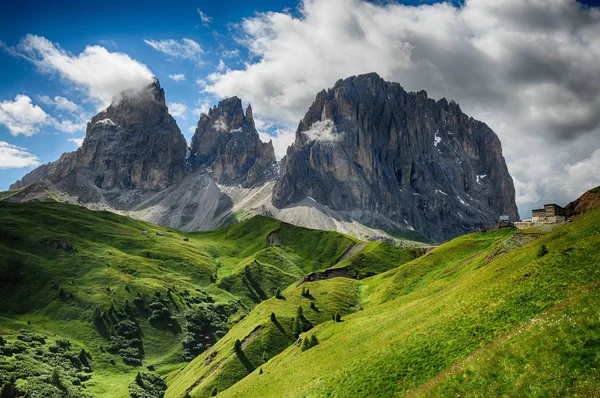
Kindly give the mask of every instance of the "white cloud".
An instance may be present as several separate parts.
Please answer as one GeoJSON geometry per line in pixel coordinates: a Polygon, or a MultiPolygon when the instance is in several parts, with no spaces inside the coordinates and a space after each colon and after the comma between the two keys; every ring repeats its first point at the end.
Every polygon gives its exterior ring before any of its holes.
{"type": "Polygon", "coordinates": [[[188,132],[193,134],[194,132],[195,134],[196,126],[189,126],[188,128],[188,132]]]}
{"type": "Polygon", "coordinates": [[[184,120],[187,116],[187,106],[183,103],[174,102],[168,104],[169,113],[173,116],[175,117],[184,118],[184,120]]]}
{"type": "Polygon", "coordinates": [[[7,169],[31,167],[39,166],[40,164],[39,159],[33,154],[26,149],[8,143],[4,141],[0,141],[0,169],[7,169]]]}
{"type": "Polygon", "coordinates": [[[242,21],[240,42],[253,58],[240,70],[217,71],[202,81],[205,91],[218,97],[239,96],[252,103],[257,116],[287,126],[300,120],[319,91],[332,86],[340,78],[375,71],[388,80],[399,82],[408,90],[427,90],[432,98],[448,97],[457,100],[466,113],[486,122],[499,135],[517,190],[518,202],[522,211],[542,202],[563,200],[566,192],[573,192],[572,181],[584,185],[578,191],[588,189],[591,181],[571,178],[573,173],[584,173],[583,168],[592,164],[594,151],[600,147],[600,82],[596,66],[600,64],[600,10],[586,7],[573,0],[506,0],[467,0],[459,9],[448,2],[431,5],[407,6],[393,2],[370,2],[358,0],[303,0],[297,14],[282,12],[259,13],[242,21]],[[547,175],[558,177],[549,182],[547,175]]]}
{"type": "Polygon", "coordinates": [[[178,42],[173,39],[157,40],[159,41],[151,40],[144,40],[144,42],[156,50],[174,58],[178,58],[194,60],[199,60],[201,56],[204,52],[198,43],[188,38],[184,38],[178,42]]]}
{"type": "Polygon", "coordinates": [[[81,112],[81,107],[68,99],[60,96],[55,96],[53,99],[46,95],[42,95],[38,97],[40,101],[45,104],[53,106],[59,110],[63,110],[67,111],[71,113],[81,112]]]}
{"type": "Polygon", "coordinates": [[[78,146],[76,147],[81,147],[83,143],[85,137],[81,137],[77,138],[69,138],[68,141],[73,143],[78,146]]]}
{"type": "Polygon", "coordinates": [[[221,58],[217,67],[217,71],[222,72],[226,71],[227,69],[227,68],[223,60],[221,58]]]}
{"type": "Polygon", "coordinates": [[[58,120],[53,118],[49,118],[50,124],[58,130],[65,133],[71,134],[79,132],[83,132],[86,130],[87,122],[83,121],[74,122],[74,121],[63,119],[65,120],[58,120]]]}
{"type": "Polygon", "coordinates": [[[239,57],[240,53],[239,49],[234,49],[232,50],[225,50],[221,52],[221,56],[225,58],[234,58],[239,57]]]}
{"type": "Polygon", "coordinates": [[[31,98],[26,95],[17,95],[13,101],[5,100],[0,103],[0,124],[4,125],[9,131],[11,135],[15,136],[22,134],[26,136],[30,136],[39,132],[39,128],[48,122],[49,116],[38,106],[31,103],[31,98]]]}
{"type": "Polygon", "coordinates": [[[199,9],[197,9],[197,13],[199,14],[202,24],[204,27],[208,27],[212,22],[213,19],[207,15],[199,9]]]}
{"type": "Polygon", "coordinates": [[[169,78],[177,82],[181,81],[185,81],[186,79],[186,78],[185,74],[169,74],[169,78]]]}
{"type": "Polygon", "coordinates": [[[74,84],[80,89],[86,92],[91,99],[97,103],[101,108],[109,105],[113,97],[124,90],[137,90],[143,88],[152,83],[152,73],[147,66],[122,53],[110,52],[105,48],[97,45],[87,47],[78,55],[74,55],[61,48],[58,44],[53,43],[43,37],[29,34],[24,37],[16,48],[10,49],[11,53],[24,57],[35,64],[42,71],[49,73],[57,72],[62,78],[74,84]]]}
{"type": "Polygon", "coordinates": [[[71,101],[65,98],[60,96],[56,96],[54,99],[56,108],[60,110],[64,110],[73,113],[80,111],[80,107],[78,105],[71,101]]]}
{"type": "MultiPolygon", "coordinates": [[[[49,115],[40,107],[32,104],[31,98],[26,95],[17,95],[13,101],[9,100],[2,101],[0,104],[0,124],[4,125],[14,137],[20,134],[27,136],[31,136],[39,132],[41,127],[47,126],[51,126],[62,132],[71,133],[85,131],[86,126],[86,122],[82,120],[77,121],[73,121],[66,119],[59,120],[49,115]]],[[[40,100],[45,103],[48,102],[55,105],[57,108],[60,106],[64,107],[69,105],[62,101],[53,100],[46,96],[41,96],[40,100]]],[[[65,98],[61,97],[54,97],[57,98],[65,98]]]]}
{"type": "Polygon", "coordinates": [[[317,121],[311,125],[310,129],[302,132],[303,134],[307,136],[309,140],[313,141],[332,142],[339,142],[343,137],[343,132],[338,134],[335,124],[332,120],[326,120],[322,121],[317,121]]]}

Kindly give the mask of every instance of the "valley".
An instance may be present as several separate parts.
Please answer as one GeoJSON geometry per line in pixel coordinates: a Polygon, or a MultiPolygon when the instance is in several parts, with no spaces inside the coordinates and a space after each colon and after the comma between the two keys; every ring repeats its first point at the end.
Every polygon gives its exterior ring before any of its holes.
{"type": "Polygon", "coordinates": [[[595,316],[599,278],[600,208],[590,210],[550,232],[504,228],[465,235],[430,250],[416,243],[411,248],[382,242],[363,243],[339,233],[306,229],[261,216],[211,232],[183,232],[104,212],[61,203],[0,203],[2,247],[0,251],[3,299],[0,304],[2,347],[0,362],[2,384],[11,380],[20,391],[45,391],[51,396],[156,397],[258,396],[430,396],[481,395],[490,390],[497,395],[591,395],[598,385],[594,365],[600,350],[596,337],[600,326],[595,316]],[[61,388],[52,383],[57,368],[61,388]],[[321,278],[302,278],[310,274],[332,275],[321,278]]]}

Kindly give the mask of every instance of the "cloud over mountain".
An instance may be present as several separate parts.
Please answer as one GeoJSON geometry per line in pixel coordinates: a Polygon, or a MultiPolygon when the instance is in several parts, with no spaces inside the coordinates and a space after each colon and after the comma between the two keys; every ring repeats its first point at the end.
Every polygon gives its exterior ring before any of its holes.
{"type": "Polygon", "coordinates": [[[63,49],[58,45],[41,36],[27,34],[16,47],[9,50],[14,54],[24,57],[36,65],[41,71],[49,73],[57,73],[60,77],[73,84],[86,93],[100,108],[108,106],[113,96],[127,89],[141,89],[152,82],[152,73],[147,66],[133,59],[127,54],[108,51],[106,48],[96,45],[88,46],[78,55],[74,55],[63,49]]]}
{"type": "MultiPolygon", "coordinates": [[[[572,0],[512,0],[501,2],[490,0],[468,0],[459,8],[446,3],[416,6],[407,6],[395,3],[379,4],[357,0],[304,0],[297,15],[285,12],[266,12],[243,20],[239,40],[254,58],[241,69],[216,72],[206,79],[206,91],[217,96],[237,95],[251,101],[260,116],[288,126],[299,120],[318,91],[334,84],[338,78],[374,71],[386,79],[399,82],[408,90],[427,90],[432,98],[448,97],[457,100],[465,111],[490,125],[502,140],[510,170],[515,178],[519,202],[526,214],[529,207],[541,201],[551,200],[565,202],[572,197],[567,192],[567,172],[581,163],[594,162],[593,152],[600,147],[600,83],[597,66],[600,62],[600,12],[572,0]]],[[[582,192],[590,186],[600,184],[600,176],[596,175],[579,188],[582,192]]]]}

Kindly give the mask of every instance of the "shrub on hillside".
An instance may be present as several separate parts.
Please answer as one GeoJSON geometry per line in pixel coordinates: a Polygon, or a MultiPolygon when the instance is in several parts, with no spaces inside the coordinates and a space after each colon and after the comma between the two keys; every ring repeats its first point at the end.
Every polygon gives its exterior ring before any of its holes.
{"type": "Polygon", "coordinates": [[[189,361],[206,350],[209,345],[213,344],[228,331],[228,316],[230,309],[229,307],[206,304],[195,309],[186,311],[184,315],[186,320],[186,332],[183,337],[182,342],[184,349],[184,359],[189,361]]]}
{"type": "Polygon", "coordinates": [[[132,319],[126,317],[122,319],[114,326],[113,331],[108,349],[109,352],[120,355],[125,363],[131,366],[141,366],[144,357],[142,337],[141,336],[141,330],[138,324],[132,319]]]}
{"type": "Polygon", "coordinates": [[[317,337],[314,334],[309,337],[305,337],[302,342],[301,347],[301,351],[305,351],[319,344],[317,337]]]}
{"type": "Polygon", "coordinates": [[[158,376],[151,373],[141,372],[136,375],[135,380],[129,383],[128,389],[130,397],[135,398],[163,398],[167,387],[163,379],[158,376]]]}

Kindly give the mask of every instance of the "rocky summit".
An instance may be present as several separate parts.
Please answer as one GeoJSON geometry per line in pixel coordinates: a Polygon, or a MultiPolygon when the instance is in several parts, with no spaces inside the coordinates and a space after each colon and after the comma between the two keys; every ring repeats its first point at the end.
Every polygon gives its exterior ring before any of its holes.
{"type": "Polygon", "coordinates": [[[277,164],[272,143],[263,143],[260,139],[256,129],[251,106],[247,106],[246,115],[244,113],[241,100],[235,96],[224,100],[201,116],[191,143],[192,163],[195,169],[206,169],[217,182],[225,184],[240,184],[244,187],[250,187],[264,182],[275,175],[277,164]]]}
{"type": "Polygon", "coordinates": [[[95,199],[93,187],[103,190],[138,189],[143,190],[162,190],[182,179],[185,171],[186,142],[165,103],[165,93],[156,79],[152,84],[142,90],[125,92],[114,99],[109,107],[92,118],[87,127],[84,142],[77,151],[65,154],[57,161],[41,167],[33,171],[11,187],[11,190],[45,178],[56,184],[58,188],[78,197],[85,202],[95,199]]]}
{"type": "Polygon", "coordinates": [[[332,89],[320,92],[299,125],[294,142],[281,163],[281,176],[274,187],[273,202],[277,207],[285,207],[309,197],[335,210],[352,211],[361,222],[371,222],[362,214],[383,214],[395,224],[389,225],[371,225],[380,228],[418,231],[433,240],[442,241],[486,225],[494,224],[500,215],[508,215],[514,220],[518,219],[513,182],[504,160],[499,139],[487,125],[464,114],[455,102],[444,99],[437,101],[430,99],[425,91],[407,92],[397,83],[386,82],[375,73],[339,80],[332,89]]]}

